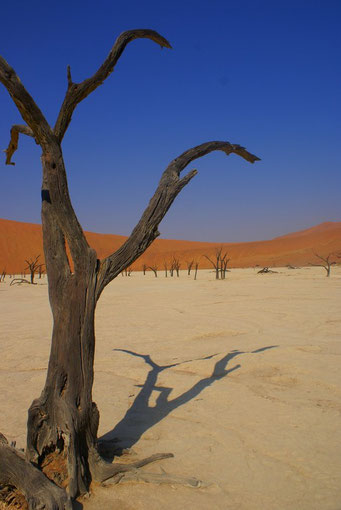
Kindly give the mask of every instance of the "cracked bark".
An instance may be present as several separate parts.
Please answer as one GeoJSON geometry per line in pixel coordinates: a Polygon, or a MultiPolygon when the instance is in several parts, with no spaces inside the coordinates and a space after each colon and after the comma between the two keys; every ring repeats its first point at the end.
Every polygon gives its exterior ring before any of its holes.
{"type": "Polygon", "coordinates": [[[53,317],[52,343],[45,386],[40,396],[31,403],[28,413],[26,459],[3,442],[0,447],[0,483],[13,485],[23,492],[31,509],[43,508],[57,510],[69,507],[71,499],[87,492],[93,479],[101,481],[135,472],[139,468],[153,461],[169,458],[173,454],[158,454],[130,465],[104,462],[96,448],[99,412],[92,398],[95,341],[94,318],[96,303],[106,285],[137,259],[159,235],[158,226],[179,193],[198,172],[194,169],[181,178],[180,173],[194,160],[216,150],[229,154],[234,153],[253,163],[257,158],[242,147],[225,141],[212,141],[191,148],[172,161],[163,173],[159,184],[140,220],[125,243],[115,252],[100,262],[95,252],[88,244],[72,206],[69,194],[61,144],[76,106],[100,85],[112,72],[127,44],[137,38],[147,38],[163,47],[171,48],[167,40],[152,30],[139,29],[125,32],[119,36],[106,59],[93,76],[77,84],[72,81],[71,70],[67,70],[67,92],[54,128],[49,125],[41,111],[27,91],[15,72],[4,59],[0,56],[0,81],[8,91],[26,124],[12,126],[10,144],[6,151],[6,164],[12,164],[12,157],[18,146],[19,133],[33,137],[42,148],[42,223],[44,250],[50,303],[53,317]],[[69,261],[66,251],[66,241],[73,260],[69,261]]]}

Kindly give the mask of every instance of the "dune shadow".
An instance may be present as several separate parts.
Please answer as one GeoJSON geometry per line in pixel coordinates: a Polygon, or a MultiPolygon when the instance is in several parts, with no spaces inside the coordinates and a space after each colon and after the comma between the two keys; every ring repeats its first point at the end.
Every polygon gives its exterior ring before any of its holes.
{"type": "Polygon", "coordinates": [[[140,390],[133,403],[119,423],[110,431],[97,440],[100,453],[109,460],[113,460],[115,455],[120,455],[124,449],[133,447],[145,432],[163,419],[176,409],[199,395],[203,390],[232,372],[239,369],[241,365],[237,364],[231,368],[227,368],[228,363],[237,356],[244,354],[256,354],[277,347],[276,344],[251,351],[244,351],[234,350],[228,353],[216,362],[211,375],[200,380],[189,389],[173,399],[169,398],[173,388],[156,385],[159,374],[165,370],[193,361],[210,359],[219,355],[215,354],[193,360],[188,360],[168,365],[159,365],[153,361],[149,355],[140,354],[126,349],[113,349],[143,359],[145,363],[151,367],[143,385],[136,385],[140,390]],[[153,392],[159,392],[154,406],[149,405],[149,400],[153,392]]]}

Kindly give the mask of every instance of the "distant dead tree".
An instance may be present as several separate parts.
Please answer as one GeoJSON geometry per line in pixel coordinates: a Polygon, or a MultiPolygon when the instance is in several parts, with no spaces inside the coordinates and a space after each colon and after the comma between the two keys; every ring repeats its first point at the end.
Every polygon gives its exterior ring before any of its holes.
{"type": "Polygon", "coordinates": [[[4,282],[5,280],[6,272],[5,268],[0,276],[0,282],[4,282]]]}
{"type": "Polygon", "coordinates": [[[168,265],[167,261],[164,261],[164,265],[163,263],[165,274],[166,279],[168,276],[168,265]]]}
{"type": "Polygon", "coordinates": [[[29,281],[24,278],[13,278],[13,279],[10,284],[10,286],[15,285],[19,285],[23,283],[31,284],[30,281],[29,281]]]}
{"type": "Polygon", "coordinates": [[[142,268],[143,272],[143,275],[147,274],[146,273],[147,268],[148,268],[146,264],[143,264],[142,268]]]}
{"type": "Polygon", "coordinates": [[[194,273],[194,280],[196,280],[197,276],[198,266],[198,262],[195,262],[194,265],[195,272],[194,273]]]}
{"type": "Polygon", "coordinates": [[[190,275],[190,273],[193,267],[194,263],[194,259],[190,261],[186,261],[187,267],[187,269],[188,273],[186,274],[190,275]]]}
{"type": "Polygon", "coordinates": [[[127,277],[131,276],[132,270],[132,266],[125,268],[123,272],[122,271],[122,276],[125,275],[127,277]]]}
{"type": "MultiPolygon", "coordinates": [[[[181,265],[180,263],[180,259],[176,258],[178,257],[173,256],[172,263],[172,271],[177,271],[176,272],[178,278],[179,277],[179,273],[181,265]]],[[[172,275],[173,277],[173,272],[172,273],[171,277],[172,275]]]]}
{"type": "Polygon", "coordinates": [[[227,269],[227,265],[230,259],[228,258],[227,257],[227,252],[223,252],[223,246],[221,246],[215,250],[215,259],[211,259],[209,256],[205,255],[204,256],[213,266],[215,270],[216,275],[216,279],[220,279],[219,278],[220,275],[221,279],[225,279],[227,269]]]}
{"type": "Polygon", "coordinates": [[[30,272],[30,278],[31,284],[34,284],[34,281],[35,273],[40,270],[41,266],[45,265],[44,264],[40,264],[39,265],[38,260],[40,256],[41,255],[37,255],[35,259],[32,258],[24,261],[27,263],[27,267],[24,269],[28,269],[30,272]]]}
{"type": "Polygon", "coordinates": [[[258,271],[258,274],[262,274],[275,273],[279,273],[276,271],[274,271],[268,268],[269,267],[264,267],[263,269],[258,271]]]}
{"type": "Polygon", "coordinates": [[[330,277],[331,266],[334,265],[336,265],[336,262],[329,259],[334,256],[336,255],[334,253],[330,253],[328,256],[324,257],[314,252],[314,255],[323,262],[319,264],[315,263],[311,263],[308,265],[319,267],[323,267],[326,271],[327,275],[325,276],[330,277]]]}
{"type": "Polygon", "coordinates": [[[39,267],[38,272],[39,278],[40,280],[43,274],[43,270],[44,264],[41,264],[39,267]]]}
{"type": "Polygon", "coordinates": [[[153,271],[155,277],[159,276],[157,275],[158,267],[155,263],[154,265],[150,266],[147,267],[152,271],[153,271]]]}
{"type": "Polygon", "coordinates": [[[230,258],[227,258],[227,253],[225,253],[222,257],[220,261],[220,271],[221,279],[225,279],[227,270],[227,265],[230,260],[230,258]]]}

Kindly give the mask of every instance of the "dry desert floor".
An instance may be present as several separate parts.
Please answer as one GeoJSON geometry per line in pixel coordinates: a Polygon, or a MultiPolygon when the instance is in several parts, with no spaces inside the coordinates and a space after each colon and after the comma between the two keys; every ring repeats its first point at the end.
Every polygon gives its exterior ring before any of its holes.
{"type": "MultiPolygon", "coordinates": [[[[278,268],[278,273],[260,275],[253,269],[233,269],[224,281],[216,281],[211,270],[199,271],[197,281],[182,272],[179,279],[135,272],[129,277],[119,277],[106,288],[99,302],[96,317],[96,351],[94,397],[101,412],[99,436],[106,440],[118,439],[117,445],[130,447],[132,460],[158,452],[173,452],[176,457],[142,468],[149,472],[195,477],[205,482],[202,488],[127,482],[109,487],[94,486],[90,497],[81,501],[78,508],[118,510],[208,510],[341,510],[341,267],[332,268],[331,278],[326,278],[324,268],[311,267],[294,270],[278,268]]],[[[51,324],[46,281],[37,279],[37,285],[10,286],[8,277],[0,286],[0,332],[1,348],[0,371],[0,431],[22,448],[25,444],[26,410],[43,387],[49,353],[51,324]]]]}

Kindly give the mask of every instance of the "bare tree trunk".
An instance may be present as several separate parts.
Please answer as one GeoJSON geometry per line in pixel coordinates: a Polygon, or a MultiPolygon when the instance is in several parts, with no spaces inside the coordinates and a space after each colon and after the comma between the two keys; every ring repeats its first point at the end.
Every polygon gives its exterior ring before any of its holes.
{"type": "Polygon", "coordinates": [[[158,268],[155,266],[149,266],[149,268],[152,272],[153,271],[155,277],[159,276],[157,274],[157,272],[158,268]]]}
{"type": "Polygon", "coordinates": [[[189,276],[194,263],[194,260],[190,261],[187,261],[187,268],[188,274],[187,272],[188,276],[189,276]]]}
{"type": "Polygon", "coordinates": [[[195,269],[194,280],[196,280],[197,276],[198,267],[198,263],[195,264],[195,269]]]}
{"type": "Polygon", "coordinates": [[[312,263],[310,263],[310,265],[318,267],[323,267],[326,271],[326,277],[330,277],[331,267],[331,266],[336,264],[335,260],[333,263],[331,260],[330,260],[333,255],[335,256],[335,254],[334,253],[330,253],[329,255],[325,257],[320,255],[316,253],[313,254],[324,263],[320,264],[312,263]]]}
{"type": "MultiPolygon", "coordinates": [[[[93,373],[95,344],[94,317],[96,304],[104,288],[147,249],[159,234],[158,227],[176,197],[197,173],[195,169],[181,177],[181,173],[190,162],[216,150],[222,151],[227,155],[235,153],[252,163],[259,159],[240,146],[224,141],[207,142],[187,150],[171,162],[163,173],[156,191],[130,236],[120,248],[100,262],[95,252],[88,244],[71,204],[61,146],[62,141],[77,105],[100,85],[112,72],[126,45],[137,38],[148,38],[164,47],[170,47],[168,41],[152,30],[137,29],[125,32],[119,36],[104,62],[93,76],[80,83],[72,82],[70,67],[67,72],[67,91],[54,128],[49,125],[43,114],[14,71],[0,56],[0,81],[5,86],[27,125],[12,125],[10,142],[6,151],[6,164],[13,164],[11,158],[18,147],[19,133],[33,137],[42,150],[43,179],[42,184],[42,223],[44,250],[50,303],[53,316],[52,344],[45,386],[40,396],[31,403],[28,413],[26,462],[5,444],[0,445],[0,484],[13,485],[23,491],[31,509],[62,510],[70,507],[64,490],[59,489],[46,478],[51,478],[56,484],[68,488],[68,495],[73,498],[88,491],[91,480],[104,481],[120,473],[134,470],[150,462],[171,456],[171,454],[158,454],[131,464],[107,463],[98,454],[96,444],[99,415],[96,404],[92,400],[93,373]],[[70,250],[70,263],[66,251],[66,242],[70,250]]],[[[157,278],[157,265],[151,268],[157,278]]]]}

